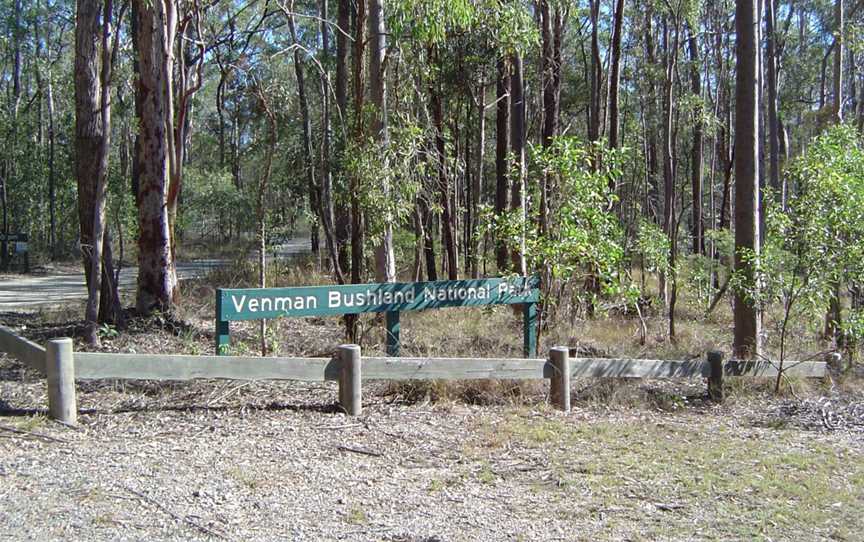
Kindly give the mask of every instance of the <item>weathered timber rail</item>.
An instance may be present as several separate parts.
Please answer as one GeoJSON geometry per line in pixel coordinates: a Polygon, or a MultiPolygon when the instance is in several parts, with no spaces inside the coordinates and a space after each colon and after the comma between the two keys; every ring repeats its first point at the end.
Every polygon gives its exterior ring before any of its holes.
{"type": "MultiPolygon", "coordinates": [[[[199,379],[328,381],[339,381],[338,401],[348,414],[355,415],[362,411],[362,380],[416,380],[545,379],[550,381],[550,403],[565,411],[570,410],[570,381],[574,378],[707,378],[710,398],[719,401],[723,400],[723,378],[729,376],[776,377],[780,369],[776,364],[766,361],[724,361],[722,353],[709,351],[705,360],[680,361],[590,358],[570,358],[567,346],[550,348],[548,358],[447,358],[363,357],[358,345],[341,345],[333,358],[296,358],[138,354],[73,352],[72,340],[67,338],[51,340],[45,349],[0,325],[0,349],[46,376],[48,387],[49,414],[56,419],[73,425],[77,420],[75,381],[100,379],[181,381],[199,379]]],[[[783,374],[801,377],[824,377],[827,363],[786,361],[783,368],[783,374]]]]}

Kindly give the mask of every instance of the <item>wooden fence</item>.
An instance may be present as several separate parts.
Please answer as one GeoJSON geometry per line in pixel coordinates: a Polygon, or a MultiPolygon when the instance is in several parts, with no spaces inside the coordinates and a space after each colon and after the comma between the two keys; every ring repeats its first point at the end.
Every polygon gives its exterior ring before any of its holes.
{"type": "MultiPolygon", "coordinates": [[[[333,358],[297,358],[136,354],[73,352],[72,340],[67,338],[50,340],[44,348],[0,326],[0,349],[47,376],[49,416],[71,425],[77,422],[75,380],[102,379],[185,380],[202,379],[337,381],[339,385],[339,403],[349,415],[358,415],[362,409],[362,380],[461,380],[484,379],[546,379],[550,381],[550,403],[565,411],[570,410],[570,382],[572,378],[707,378],[709,396],[718,402],[723,400],[723,378],[729,376],[776,377],[779,367],[768,361],[724,361],[722,353],[709,351],[705,360],[678,361],[592,358],[571,358],[567,347],[551,347],[548,358],[447,358],[363,357],[358,345],[341,345],[333,358]]],[[[826,362],[788,362],[784,364],[784,374],[801,377],[823,377],[826,373],[826,362]]]]}

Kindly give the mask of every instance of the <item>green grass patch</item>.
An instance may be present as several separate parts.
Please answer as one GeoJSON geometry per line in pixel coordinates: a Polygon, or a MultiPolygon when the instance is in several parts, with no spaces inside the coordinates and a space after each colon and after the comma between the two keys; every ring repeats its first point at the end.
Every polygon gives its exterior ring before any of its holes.
{"type": "Polygon", "coordinates": [[[614,537],[614,532],[641,533],[648,539],[666,538],[805,539],[858,536],[857,525],[864,506],[864,453],[843,443],[818,440],[815,435],[802,432],[752,428],[729,429],[714,422],[703,427],[696,418],[688,418],[689,424],[628,421],[575,422],[567,418],[527,417],[517,411],[498,424],[480,429],[481,441],[472,452],[485,457],[506,446],[545,456],[545,470],[557,483],[528,483],[533,491],[545,491],[551,503],[564,503],[561,514],[604,525],[603,536],[614,537]],[[572,505],[576,499],[582,500],[577,508],[572,505]]]}

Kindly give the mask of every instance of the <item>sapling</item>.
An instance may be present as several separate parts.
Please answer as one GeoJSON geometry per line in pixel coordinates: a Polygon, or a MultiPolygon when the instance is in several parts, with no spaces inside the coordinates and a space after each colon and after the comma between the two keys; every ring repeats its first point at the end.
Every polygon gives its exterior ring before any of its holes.
{"type": "Polygon", "coordinates": [[[796,316],[817,318],[824,313],[839,282],[860,280],[862,275],[860,239],[864,239],[864,152],[857,134],[851,127],[841,125],[832,128],[814,140],[805,153],[793,162],[787,172],[790,185],[798,188],[789,195],[785,210],[776,196],[768,191],[766,201],[766,237],[762,252],[758,257],[751,251],[742,251],[741,256],[755,269],[751,277],[738,273],[732,276],[732,285],[746,300],[763,310],[778,300],[782,306],[780,331],[778,373],[774,390],[778,393],[784,372],[790,324],[796,316]]]}

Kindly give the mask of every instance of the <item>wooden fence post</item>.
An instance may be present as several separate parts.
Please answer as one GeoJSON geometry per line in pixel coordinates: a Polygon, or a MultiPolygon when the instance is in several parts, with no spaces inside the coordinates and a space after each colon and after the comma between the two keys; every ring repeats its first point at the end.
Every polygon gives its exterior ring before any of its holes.
{"type": "Polygon", "coordinates": [[[550,360],[554,370],[550,383],[550,402],[564,412],[569,412],[571,408],[570,391],[570,376],[569,347],[553,347],[550,351],[550,360]]]}
{"type": "Polygon", "coordinates": [[[719,402],[723,402],[724,398],[723,383],[724,370],[723,353],[718,351],[710,351],[707,355],[707,359],[710,366],[710,375],[708,379],[708,393],[710,398],[714,401],[719,402]]]}
{"type": "Polygon", "coordinates": [[[75,425],[77,421],[77,406],[75,384],[75,377],[72,339],[68,338],[53,339],[47,343],[45,364],[47,380],[49,411],[50,417],[66,424],[75,425]]]}
{"type": "Polygon", "coordinates": [[[359,415],[362,410],[362,389],[361,360],[361,349],[359,345],[350,344],[339,346],[339,358],[342,364],[340,372],[339,385],[339,398],[340,404],[347,414],[352,416],[359,415]]]}
{"type": "Polygon", "coordinates": [[[842,356],[839,352],[834,352],[829,354],[827,364],[829,369],[833,371],[835,374],[839,374],[843,372],[842,356]]]}

